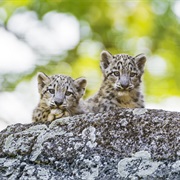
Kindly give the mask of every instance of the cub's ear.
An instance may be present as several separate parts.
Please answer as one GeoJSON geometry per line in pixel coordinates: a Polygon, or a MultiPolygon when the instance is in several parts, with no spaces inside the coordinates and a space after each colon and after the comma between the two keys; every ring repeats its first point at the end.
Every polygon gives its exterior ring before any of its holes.
{"type": "Polygon", "coordinates": [[[81,77],[74,80],[74,81],[77,87],[82,88],[80,89],[85,89],[87,82],[87,80],[83,77],[81,77]]]}
{"type": "Polygon", "coordinates": [[[50,80],[50,79],[45,73],[39,72],[38,73],[37,78],[38,82],[38,86],[39,94],[46,83],[47,84],[50,80]]]}
{"type": "Polygon", "coordinates": [[[80,97],[82,97],[84,95],[86,86],[87,84],[87,80],[83,77],[81,77],[76,79],[75,78],[74,82],[76,86],[79,93],[80,93],[80,97]]]}
{"type": "Polygon", "coordinates": [[[135,61],[140,71],[143,72],[144,71],[144,67],[146,60],[146,56],[144,54],[140,54],[136,56],[135,57],[135,61]]]}
{"type": "Polygon", "coordinates": [[[102,70],[102,71],[108,67],[113,58],[112,54],[111,54],[107,51],[102,51],[101,53],[101,57],[100,66],[102,70]]]}

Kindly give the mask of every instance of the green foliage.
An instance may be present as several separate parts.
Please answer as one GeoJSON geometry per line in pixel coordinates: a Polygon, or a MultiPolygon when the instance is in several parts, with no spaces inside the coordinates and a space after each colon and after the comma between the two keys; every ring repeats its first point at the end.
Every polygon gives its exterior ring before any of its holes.
{"type": "MultiPolygon", "coordinates": [[[[10,1],[7,0],[1,3],[1,7],[5,9],[10,18],[17,8],[24,7],[37,13],[39,19],[42,19],[45,14],[51,11],[55,11],[61,13],[71,14],[79,21],[80,27],[81,38],[77,46],[73,49],[58,57],[59,59],[51,57],[46,65],[37,65],[31,71],[24,74],[17,74],[13,75],[15,79],[10,81],[9,82],[7,77],[2,84],[5,89],[13,88],[20,82],[24,80],[29,80],[39,71],[43,71],[49,74],[54,74],[59,73],[71,75],[75,78],[79,76],[85,76],[88,80],[88,85],[87,96],[94,93],[100,85],[102,75],[99,66],[99,60],[100,52],[104,49],[109,50],[112,54],[123,53],[128,53],[131,55],[135,55],[139,53],[144,53],[147,55],[148,67],[145,71],[144,81],[145,87],[145,92],[147,96],[154,96],[160,98],[176,95],[180,96],[180,76],[179,74],[180,64],[179,60],[180,54],[179,46],[180,48],[180,21],[173,11],[174,2],[168,0],[164,1],[151,0],[137,1],[97,0],[99,1],[86,0],[88,1],[80,0],[75,1],[73,0],[23,0],[10,1]],[[152,73],[149,69],[153,70],[155,63],[151,64],[150,59],[155,56],[160,56],[166,64],[166,68],[163,74],[158,75],[152,73]]],[[[4,77],[11,76],[6,74],[4,77]]]]}

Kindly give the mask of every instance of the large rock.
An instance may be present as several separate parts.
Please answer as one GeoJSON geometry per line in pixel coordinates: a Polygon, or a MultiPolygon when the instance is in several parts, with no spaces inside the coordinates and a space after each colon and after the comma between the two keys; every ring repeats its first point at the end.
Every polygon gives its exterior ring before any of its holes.
{"type": "Polygon", "coordinates": [[[20,124],[11,125],[0,133],[0,179],[17,180],[49,179],[52,180],[78,180],[82,179],[89,180],[108,180],[131,179],[165,179],[180,180],[180,113],[176,112],[170,112],[159,110],[133,109],[135,110],[123,110],[96,115],[90,114],[64,118],[57,120],[47,124],[28,124],[24,125],[20,124]]]}

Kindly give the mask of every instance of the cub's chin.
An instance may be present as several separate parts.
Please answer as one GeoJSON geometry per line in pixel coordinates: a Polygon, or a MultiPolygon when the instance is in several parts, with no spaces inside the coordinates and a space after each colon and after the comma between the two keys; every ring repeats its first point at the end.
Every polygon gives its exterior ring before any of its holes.
{"type": "Polygon", "coordinates": [[[118,91],[118,96],[129,96],[129,91],[118,91]]]}

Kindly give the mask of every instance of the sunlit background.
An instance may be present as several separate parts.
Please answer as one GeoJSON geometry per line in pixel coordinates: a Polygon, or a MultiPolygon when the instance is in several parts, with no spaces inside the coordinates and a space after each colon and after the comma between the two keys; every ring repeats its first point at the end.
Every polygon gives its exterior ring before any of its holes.
{"type": "Polygon", "coordinates": [[[76,78],[80,76],[86,77],[88,81],[88,85],[86,93],[86,97],[95,93],[98,89],[102,79],[102,75],[99,66],[99,60],[100,52],[105,49],[109,51],[113,54],[124,53],[131,55],[136,55],[139,53],[145,53],[147,57],[146,67],[143,82],[143,89],[145,96],[147,108],[156,108],[174,111],[180,111],[180,1],[170,0],[100,0],[96,1],[90,0],[19,0],[1,0],[0,3],[0,131],[9,124],[20,123],[30,123],[32,111],[38,103],[39,94],[38,96],[36,75],[39,70],[49,75],[56,74],[66,74],[76,78]]]}

